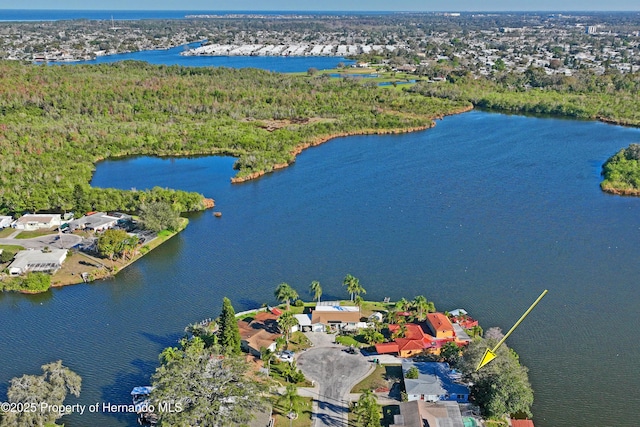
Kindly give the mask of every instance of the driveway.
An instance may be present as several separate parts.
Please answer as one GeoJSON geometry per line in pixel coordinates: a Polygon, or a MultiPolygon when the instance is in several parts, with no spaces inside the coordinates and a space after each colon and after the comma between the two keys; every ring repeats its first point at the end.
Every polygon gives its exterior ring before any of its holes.
{"type": "Polygon", "coordinates": [[[30,249],[41,249],[45,247],[65,249],[68,249],[82,242],[82,238],[79,236],[71,234],[63,234],[59,236],[58,234],[53,234],[29,239],[0,238],[0,245],[15,245],[24,247],[30,249]]]}
{"type": "Polygon", "coordinates": [[[351,388],[369,374],[374,368],[373,364],[360,354],[350,354],[344,351],[345,347],[334,343],[334,335],[323,333],[307,333],[314,346],[298,356],[297,365],[307,377],[316,383],[317,397],[317,410],[314,410],[314,427],[340,427],[347,426],[348,417],[349,395],[351,388]]]}

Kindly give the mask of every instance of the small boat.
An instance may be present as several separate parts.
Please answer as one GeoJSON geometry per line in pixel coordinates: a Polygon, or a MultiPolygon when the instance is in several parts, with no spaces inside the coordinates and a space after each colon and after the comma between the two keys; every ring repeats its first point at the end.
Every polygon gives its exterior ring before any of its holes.
{"type": "Polygon", "coordinates": [[[219,218],[220,217],[222,216],[222,213],[220,212],[214,212],[214,216],[219,218]]]}

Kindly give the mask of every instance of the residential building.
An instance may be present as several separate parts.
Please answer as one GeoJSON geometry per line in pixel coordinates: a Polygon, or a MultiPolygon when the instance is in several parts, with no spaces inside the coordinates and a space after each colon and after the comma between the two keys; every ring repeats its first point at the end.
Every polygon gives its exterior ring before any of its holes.
{"type": "Polygon", "coordinates": [[[427,322],[430,329],[432,333],[436,339],[440,339],[455,338],[455,331],[451,322],[443,313],[427,313],[427,322]]]}
{"type": "Polygon", "coordinates": [[[110,216],[109,214],[102,212],[95,212],[69,222],[69,227],[71,231],[78,229],[84,229],[96,232],[101,232],[114,227],[120,221],[120,217],[116,216],[110,216]]]}
{"type": "Polygon", "coordinates": [[[534,427],[534,424],[532,420],[525,420],[511,419],[510,422],[511,427],[534,427]]]}
{"type": "Polygon", "coordinates": [[[402,368],[404,380],[408,401],[418,400],[431,402],[444,401],[456,401],[460,403],[464,403],[468,402],[469,394],[469,388],[457,381],[461,378],[460,374],[450,369],[449,365],[445,363],[431,362],[414,362],[407,360],[402,360],[402,368]],[[406,378],[407,372],[414,367],[418,370],[418,379],[413,379],[406,378]]]}
{"type": "Polygon", "coordinates": [[[67,255],[67,249],[52,249],[47,251],[41,250],[28,250],[20,251],[16,254],[14,259],[8,268],[10,275],[15,276],[24,274],[28,272],[38,272],[55,273],[62,265],[67,255]]]}
{"type": "Polygon", "coordinates": [[[400,404],[400,414],[394,416],[394,423],[389,427],[422,427],[426,426],[433,427],[465,427],[458,404],[452,401],[438,402],[412,401],[410,402],[404,402],[400,404]]]}
{"type": "Polygon", "coordinates": [[[61,214],[26,214],[21,217],[16,221],[14,226],[16,229],[23,230],[31,231],[41,229],[46,229],[61,226],[61,214]]]}
{"type": "Polygon", "coordinates": [[[340,306],[338,302],[331,302],[330,304],[324,305],[320,304],[312,311],[311,318],[311,324],[320,324],[326,326],[331,326],[341,328],[354,328],[362,325],[360,321],[360,311],[358,307],[348,306],[340,306]]]}
{"type": "Polygon", "coordinates": [[[239,320],[238,324],[241,340],[241,346],[243,350],[252,354],[257,357],[261,357],[261,349],[264,348],[274,351],[276,350],[276,340],[282,336],[277,321],[279,316],[267,311],[268,312],[258,312],[252,320],[248,322],[243,320],[239,320]]]}

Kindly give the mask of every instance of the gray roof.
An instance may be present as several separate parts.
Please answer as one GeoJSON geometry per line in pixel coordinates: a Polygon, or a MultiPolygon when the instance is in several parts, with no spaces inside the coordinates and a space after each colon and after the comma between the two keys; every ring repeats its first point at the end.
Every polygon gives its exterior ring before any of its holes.
{"type": "Polygon", "coordinates": [[[435,402],[435,403],[420,401],[405,402],[400,404],[400,410],[401,416],[394,416],[394,424],[390,427],[422,427],[427,424],[430,427],[463,427],[464,425],[459,407],[456,402],[435,402]]]}
{"type": "Polygon", "coordinates": [[[88,216],[84,216],[80,218],[74,220],[69,223],[70,228],[85,228],[92,229],[99,228],[105,225],[112,223],[116,223],[120,218],[110,216],[103,212],[98,212],[88,216]]]}
{"type": "Polygon", "coordinates": [[[465,386],[455,382],[454,374],[446,363],[428,362],[413,362],[403,359],[402,364],[403,376],[412,367],[416,367],[419,373],[417,379],[404,379],[407,394],[412,395],[426,395],[439,396],[455,394],[458,395],[469,395],[469,389],[465,386]]]}
{"type": "Polygon", "coordinates": [[[67,249],[52,249],[48,252],[44,252],[41,250],[27,250],[21,251],[16,254],[13,262],[9,266],[9,270],[16,268],[24,272],[27,269],[31,271],[48,271],[58,269],[66,257],[67,253],[67,249]]]}

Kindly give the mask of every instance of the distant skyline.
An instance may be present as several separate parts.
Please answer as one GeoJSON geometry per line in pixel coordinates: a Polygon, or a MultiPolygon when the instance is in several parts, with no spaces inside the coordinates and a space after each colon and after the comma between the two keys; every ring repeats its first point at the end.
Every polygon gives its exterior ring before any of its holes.
{"type": "Polygon", "coordinates": [[[598,1],[592,0],[539,0],[535,1],[527,0],[520,1],[506,0],[452,0],[440,2],[420,0],[369,0],[363,1],[325,0],[318,2],[302,2],[298,0],[269,0],[265,1],[251,0],[195,0],[183,2],[172,0],[113,0],[108,2],[92,0],[31,0],[27,2],[23,0],[6,0],[0,10],[4,9],[85,10],[172,10],[235,11],[269,10],[282,11],[450,11],[454,12],[475,11],[640,11],[640,2],[625,0],[598,1]]]}

